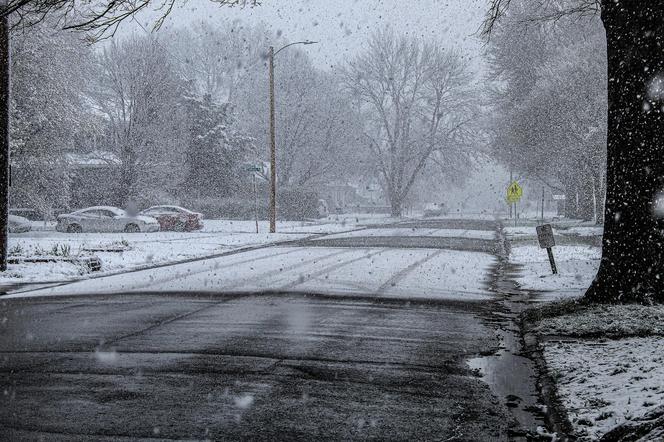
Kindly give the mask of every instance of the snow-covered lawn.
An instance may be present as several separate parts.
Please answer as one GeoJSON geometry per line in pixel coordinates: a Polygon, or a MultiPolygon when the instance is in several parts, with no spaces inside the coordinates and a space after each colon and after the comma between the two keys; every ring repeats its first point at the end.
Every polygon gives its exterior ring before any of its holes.
{"type": "MultiPolygon", "coordinates": [[[[579,306],[571,313],[545,318],[530,326],[530,332],[540,335],[540,343],[548,371],[558,390],[558,396],[580,440],[596,440],[614,427],[638,417],[664,403],[664,324],[664,307],[658,306],[652,307],[631,305],[627,306],[579,306]]],[[[596,274],[601,256],[601,248],[585,245],[560,245],[553,248],[559,275],[552,275],[546,250],[540,248],[535,241],[528,241],[522,245],[512,246],[509,261],[520,266],[520,273],[516,280],[522,288],[540,292],[533,300],[546,301],[582,296],[596,274]]],[[[592,236],[601,234],[601,227],[577,226],[555,233],[573,236],[592,236]]],[[[511,231],[514,236],[526,237],[527,229],[511,231]]]]}
{"type": "MultiPolygon", "coordinates": [[[[560,226],[556,223],[553,223],[554,235],[577,236],[603,236],[603,226],[573,226],[569,227],[565,226],[560,226]]],[[[524,239],[531,238],[537,240],[536,225],[524,226],[520,226],[506,225],[503,230],[508,239],[524,239]]]]}
{"type": "Polygon", "coordinates": [[[516,280],[521,287],[528,290],[541,291],[542,295],[537,299],[547,301],[570,297],[581,296],[592,281],[598,268],[601,255],[601,248],[584,245],[563,245],[552,248],[558,272],[557,276],[552,274],[546,249],[541,249],[538,245],[529,245],[512,246],[510,257],[510,261],[521,266],[520,276],[516,280]]]}
{"type": "Polygon", "coordinates": [[[533,326],[532,331],[541,334],[581,337],[598,336],[616,338],[660,335],[664,336],[664,305],[642,306],[644,305],[591,305],[561,316],[546,317],[533,326]]]}
{"type": "MultiPolygon", "coordinates": [[[[310,235],[303,233],[284,233],[270,234],[266,233],[218,232],[166,232],[130,234],[122,233],[108,233],[70,234],[51,231],[41,231],[10,236],[9,243],[10,253],[17,258],[23,257],[52,256],[51,250],[56,247],[60,250],[68,249],[70,256],[95,254],[102,260],[102,272],[95,272],[95,275],[123,270],[139,268],[216,254],[243,247],[253,246],[275,242],[303,238],[310,235]],[[102,249],[114,249],[119,251],[106,252],[102,249]]],[[[7,272],[0,274],[0,283],[49,282],[84,277],[86,272],[78,266],[62,262],[51,263],[30,263],[10,264],[7,272]]]]}
{"type": "Polygon", "coordinates": [[[550,342],[546,343],[544,354],[550,374],[557,384],[559,397],[562,401],[575,430],[587,440],[595,440],[612,428],[632,418],[640,416],[657,406],[664,404],[664,339],[660,337],[649,337],[602,341],[550,342]]]}
{"type": "Polygon", "coordinates": [[[560,234],[566,235],[585,236],[603,236],[603,226],[576,226],[578,227],[573,227],[561,229],[555,229],[555,233],[560,234]]]}

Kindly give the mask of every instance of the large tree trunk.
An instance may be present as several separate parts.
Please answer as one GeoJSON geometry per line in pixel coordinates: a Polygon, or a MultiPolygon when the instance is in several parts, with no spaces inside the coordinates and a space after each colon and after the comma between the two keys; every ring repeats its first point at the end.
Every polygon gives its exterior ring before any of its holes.
{"type": "Polygon", "coordinates": [[[401,217],[402,213],[402,202],[400,198],[394,197],[395,198],[391,198],[390,204],[391,208],[391,216],[394,217],[401,217]]]}
{"type": "Polygon", "coordinates": [[[649,2],[629,0],[602,0],[602,18],[607,34],[608,69],[608,104],[607,187],[605,214],[605,227],[601,265],[595,280],[586,294],[587,299],[600,302],[631,302],[651,299],[664,300],[664,255],[661,225],[653,212],[654,200],[664,188],[664,90],[655,95],[651,94],[653,82],[664,88],[664,3],[657,1],[649,2]]]}

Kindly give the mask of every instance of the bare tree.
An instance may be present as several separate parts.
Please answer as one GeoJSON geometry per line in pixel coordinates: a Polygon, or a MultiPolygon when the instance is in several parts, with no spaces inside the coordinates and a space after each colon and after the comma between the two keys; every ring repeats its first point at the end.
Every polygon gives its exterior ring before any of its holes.
{"type": "Polygon", "coordinates": [[[237,101],[237,94],[244,81],[262,67],[261,61],[264,61],[267,50],[274,38],[263,26],[247,26],[238,20],[233,22],[213,25],[207,22],[200,22],[190,28],[174,30],[170,35],[173,46],[172,55],[178,59],[182,75],[192,82],[200,96],[210,96],[214,101],[232,103],[237,101]]]}
{"type": "Polygon", "coordinates": [[[606,62],[606,53],[602,49],[603,30],[598,17],[581,20],[565,16],[556,22],[530,22],[529,17],[540,16],[525,3],[513,3],[510,12],[494,29],[488,48],[490,72],[489,78],[495,86],[490,96],[492,100],[491,124],[494,129],[492,143],[494,155],[510,169],[530,180],[538,181],[555,191],[567,194],[566,215],[590,220],[602,218],[603,203],[606,133],[606,62]]]}
{"type": "Polygon", "coordinates": [[[179,118],[178,103],[184,87],[164,48],[154,36],[148,36],[119,43],[115,41],[103,51],[99,61],[101,74],[97,92],[94,96],[96,104],[106,116],[110,124],[113,145],[120,158],[121,166],[117,194],[117,204],[125,204],[138,198],[153,189],[167,190],[178,185],[182,177],[182,168],[185,143],[182,143],[183,119],[179,118]]]}
{"type": "Polygon", "coordinates": [[[444,156],[454,150],[456,154],[464,154],[468,151],[454,149],[466,140],[465,136],[473,120],[473,115],[470,89],[471,81],[466,65],[459,54],[409,37],[397,36],[388,28],[372,36],[365,52],[350,62],[344,74],[347,87],[365,111],[368,123],[365,128],[365,141],[382,179],[385,191],[390,202],[392,215],[400,217],[403,204],[418,176],[427,164],[436,156],[444,156]]]}
{"type": "MultiPolygon", "coordinates": [[[[607,162],[605,220],[601,263],[597,276],[586,293],[587,300],[602,302],[664,301],[664,241],[662,212],[659,207],[664,189],[664,112],[664,94],[660,92],[664,69],[664,55],[661,50],[664,31],[664,4],[660,2],[641,2],[625,0],[571,0],[560,7],[556,15],[585,14],[600,11],[606,33],[608,68],[607,162]]],[[[514,0],[492,0],[484,31],[487,36],[514,0]]]]}
{"type": "MultiPolygon", "coordinates": [[[[359,119],[353,117],[352,101],[342,89],[339,76],[335,73],[324,72],[314,66],[306,52],[292,48],[279,54],[275,70],[277,146],[278,179],[282,189],[317,189],[328,180],[350,178],[351,172],[347,160],[357,146],[359,119]]],[[[255,59],[249,62],[249,67],[253,63],[254,67],[243,75],[234,95],[240,124],[257,138],[257,145],[267,145],[266,119],[269,109],[267,67],[259,49],[267,47],[261,38],[250,42],[258,48],[246,50],[255,55],[255,59]]],[[[252,35],[261,29],[248,30],[252,35]]],[[[275,36],[271,36],[272,42],[279,39],[275,36]]]]}

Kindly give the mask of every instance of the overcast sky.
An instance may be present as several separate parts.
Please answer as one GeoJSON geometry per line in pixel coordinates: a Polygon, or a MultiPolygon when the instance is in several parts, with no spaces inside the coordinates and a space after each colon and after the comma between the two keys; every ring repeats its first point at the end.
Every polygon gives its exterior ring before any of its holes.
{"type": "MultiPolygon", "coordinates": [[[[486,0],[262,0],[260,6],[249,8],[236,8],[220,7],[207,0],[190,0],[174,11],[167,22],[170,26],[177,25],[181,26],[196,20],[218,21],[240,19],[250,24],[263,23],[276,32],[281,32],[286,41],[312,40],[319,41],[318,45],[307,46],[306,50],[320,67],[337,65],[359,51],[373,31],[388,24],[400,32],[437,39],[449,46],[463,48],[472,58],[479,57],[483,44],[476,36],[486,9],[486,0]]],[[[145,15],[140,21],[148,22],[149,18],[145,15]]]]}

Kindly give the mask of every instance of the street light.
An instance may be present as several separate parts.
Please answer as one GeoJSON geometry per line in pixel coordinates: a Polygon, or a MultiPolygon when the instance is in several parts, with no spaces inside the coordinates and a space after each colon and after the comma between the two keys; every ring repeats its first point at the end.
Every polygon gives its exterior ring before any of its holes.
{"type": "Polygon", "coordinates": [[[269,74],[270,122],[270,206],[269,213],[270,229],[270,233],[276,233],[276,156],[275,133],[275,119],[274,78],[274,57],[281,51],[291,46],[299,44],[308,45],[318,43],[313,41],[300,41],[285,45],[275,52],[273,46],[269,46],[269,74]]]}

